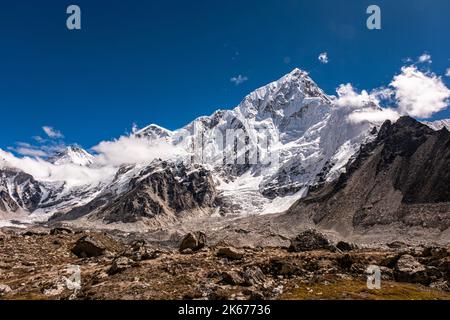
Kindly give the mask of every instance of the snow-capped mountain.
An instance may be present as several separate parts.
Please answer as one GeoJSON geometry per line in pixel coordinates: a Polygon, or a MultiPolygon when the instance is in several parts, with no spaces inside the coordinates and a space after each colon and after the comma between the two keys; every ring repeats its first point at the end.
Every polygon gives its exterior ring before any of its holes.
{"type": "Polygon", "coordinates": [[[335,179],[362,143],[374,136],[369,133],[375,125],[367,122],[356,124],[347,121],[347,117],[353,108],[338,107],[333,103],[333,99],[325,94],[303,70],[295,69],[280,79],[256,90],[250,94],[233,110],[220,110],[208,117],[200,117],[183,128],[172,132],[171,139],[174,145],[183,145],[195,161],[201,163],[214,172],[226,205],[222,208],[221,212],[258,213],[287,209],[293,200],[305,193],[308,186],[322,181],[335,179]],[[235,150],[236,142],[232,136],[232,141],[226,141],[227,132],[235,133],[239,131],[243,133],[241,152],[235,150]],[[268,158],[263,162],[261,156],[264,152],[268,158]],[[274,198],[277,205],[274,209],[274,198]]]}
{"type": "Polygon", "coordinates": [[[441,119],[443,120],[438,120],[430,122],[428,121],[424,121],[423,123],[428,126],[434,130],[440,130],[445,127],[449,132],[450,130],[450,119],[441,119]]]}
{"type": "MultiPolygon", "coordinates": [[[[252,92],[233,110],[218,110],[211,115],[198,118],[179,130],[171,131],[153,124],[130,134],[133,138],[151,142],[156,140],[183,151],[175,161],[186,163],[186,174],[199,165],[210,173],[215,186],[207,186],[218,199],[207,202],[216,206],[213,211],[223,214],[253,214],[277,212],[287,209],[294,201],[305,195],[310,186],[336,179],[359,149],[362,144],[375,138],[377,124],[366,122],[356,123],[348,121],[348,115],[355,109],[336,104],[334,98],[326,95],[305,72],[299,69],[295,69],[280,79],[252,92]]],[[[103,174],[100,183],[87,182],[70,188],[66,182],[37,182],[40,187],[40,198],[35,208],[21,207],[24,211],[39,213],[44,212],[46,216],[57,213],[60,220],[67,212],[72,218],[88,215],[102,207],[104,212],[111,212],[109,205],[118,200],[130,204],[136,212],[145,212],[135,207],[140,203],[149,203],[141,197],[160,197],[167,200],[168,192],[174,192],[167,181],[162,184],[167,191],[154,190],[150,193],[133,189],[133,184],[143,173],[161,166],[158,161],[151,163],[142,163],[118,167],[115,174],[103,174]],[[140,198],[131,200],[126,195],[133,190],[140,198]]],[[[94,162],[94,157],[79,147],[70,147],[51,159],[52,165],[61,166],[68,165],[91,166],[94,162]]],[[[189,180],[193,187],[203,182],[202,177],[194,176],[194,180],[189,180]]],[[[172,179],[184,181],[186,177],[168,175],[172,179]]],[[[165,201],[154,198],[152,203],[159,203],[163,208],[165,201]]],[[[378,108],[369,103],[366,108],[378,108]]],[[[114,211],[115,219],[121,214],[114,211]]],[[[96,168],[102,165],[96,162],[96,168]]]]}
{"type": "Polygon", "coordinates": [[[93,164],[95,159],[94,156],[89,153],[85,150],[79,147],[75,146],[67,146],[62,150],[58,152],[52,157],[48,161],[56,165],[73,164],[83,166],[87,166],[93,164]]]}

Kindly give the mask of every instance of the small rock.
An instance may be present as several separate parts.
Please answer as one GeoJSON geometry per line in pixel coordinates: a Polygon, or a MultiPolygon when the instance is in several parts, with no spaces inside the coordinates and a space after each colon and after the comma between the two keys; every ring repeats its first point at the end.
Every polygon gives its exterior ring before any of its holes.
{"type": "Polygon", "coordinates": [[[387,246],[392,249],[399,249],[406,248],[407,246],[407,244],[401,241],[393,241],[395,242],[388,243],[387,246]]]}
{"type": "Polygon", "coordinates": [[[244,270],[243,274],[244,282],[245,285],[250,286],[257,285],[263,283],[265,280],[265,276],[264,274],[259,267],[255,266],[251,266],[253,267],[248,267],[244,270]]]}
{"type": "Polygon", "coordinates": [[[112,264],[108,272],[109,275],[113,275],[122,272],[127,269],[133,266],[133,261],[130,259],[124,256],[121,256],[113,260],[112,264]]]}
{"type": "Polygon", "coordinates": [[[41,231],[31,230],[29,230],[25,232],[21,235],[26,236],[44,236],[48,234],[47,232],[41,231]]]}
{"type": "Polygon", "coordinates": [[[84,236],[78,240],[75,245],[71,250],[74,254],[80,258],[95,257],[103,255],[106,249],[106,248],[96,241],[88,236],[84,236]]]}
{"type": "Polygon", "coordinates": [[[188,248],[184,249],[179,252],[182,254],[187,254],[185,255],[191,254],[195,253],[194,252],[192,249],[188,248]]]}
{"type": "Polygon", "coordinates": [[[73,232],[71,229],[64,227],[56,227],[50,230],[50,235],[70,234],[74,233],[73,232]]]}
{"type": "Polygon", "coordinates": [[[4,284],[0,284],[0,296],[5,295],[11,292],[12,290],[9,286],[4,284]]]}
{"type": "Polygon", "coordinates": [[[401,282],[405,282],[426,284],[430,283],[426,268],[421,264],[412,256],[407,254],[401,256],[397,262],[394,271],[394,275],[397,281],[401,282]]]}
{"type": "Polygon", "coordinates": [[[264,300],[265,298],[263,294],[261,292],[257,291],[252,291],[250,295],[249,300],[256,301],[264,300]]]}
{"type": "Polygon", "coordinates": [[[224,284],[235,285],[240,285],[244,283],[245,282],[244,280],[237,272],[233,271],[226,271],[228,272],[224,272],[220,275],[222,276],[222,281],[224,284]]]}
{"type": "Polygon", "coordinates": [[[274,275],[293,275],[299,273],[300,270],[301,269],[291,262],[278,258],[274,258],[269,261],[269,271],[274,275]]]}
{"type": "Polygon", "coordinates": [[[219,248],[216,254],[216,255],[220,257],[224,257],[230,260],[240,260],[244,257],[243,253],[233,248],[229,247],[221,247],[223,248],[219,248]]]}
{"type": "Polygon", "coordinates": [[[313,229],[310,229],[303,232],[298,235],[293,239],[291,239],[291,244],[289,248],[290,252],[300,252],[316,250],[325,249],[329,250],[333,248],[330,242],[325,235],[313,229]]]}
{"type": "Polygon", "coordinates": [[[198,232],[188,233],[182,240],[179,248],[180,252],[181,252],[186,249],[190,249],[193,251],[197,251],[203,248],[206,244],[206,236],[203,232],[197,231],[198,232]]]}
{"type": "Polygon", "coordinates": [[[440,260],[439,260],[438,264],[438,268],[443,272],[450,274],[450,257],[447,257],[440,260]]]}
{"type": "Polygon", "coordinates": [[[439,280],[435,282],[432,282],[430,285],[431,288],[434,288],[440,290],[446,291],[450,291],[450,283],[449,285],[448,281],[443,280],[439,280]]]}
{"type": "Polygon", "coordinates": [[[349,243],[344,241],[339,241],[336,245],[336,247],[340,250],[345,252],[347,251],[351,251],[357,249],[358,249],[358,247],[357,245],[353,243],[349,243]]]}
{"type": "Polygon", "coordinates": [[[353,257],[349,254],[345,254],[341,256],[336,257],[338,258],[336,259],[339,266],[340,267],[345,270],[349,270],[352,266],[354,262],[353,259],[353,257]]]}

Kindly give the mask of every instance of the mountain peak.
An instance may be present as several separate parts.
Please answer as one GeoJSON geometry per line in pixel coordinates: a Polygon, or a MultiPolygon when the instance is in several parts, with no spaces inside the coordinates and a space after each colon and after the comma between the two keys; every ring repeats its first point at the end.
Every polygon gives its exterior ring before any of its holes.
{"type": "Polygon", "coordinates": [[[158,125],[154,124],[151,124],[133,133],[134,136],[138,138],[158,139],[163,138],[168,138],[172,136],[173,132],[158,125]]]}
{"type": "Polygon", "coordinates": [[[56,165],[69,164],[74,164],[82,166],[88,166],[94,162],[94,157],[89,153],[85,150],[78,146],[72,145],[73,146],[68,146],[56,153],[54,156],[49,159],[49,163],[50,162],[56,165]]]}

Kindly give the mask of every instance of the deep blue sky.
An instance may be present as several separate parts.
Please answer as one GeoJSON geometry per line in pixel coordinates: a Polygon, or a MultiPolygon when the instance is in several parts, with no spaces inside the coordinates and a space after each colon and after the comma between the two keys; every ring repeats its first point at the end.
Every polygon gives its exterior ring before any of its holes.
{"type": "MultiPolygon", "coordinates": [[[[432,55],[431,70],[442,76],[450,65],[450,0],[370,0],[313,1],[247,0],[146,1],[128,0],[75,0],[71,1],[27,0],[2,2],[0,12],[0,107],[1,121],[0,148],[14,145],[17,141],[30,141],[31,137],[42,133],[41,127],[48,124],[62,131],[69,143],[77,142],[88,148],[102,140],[114,138],[129,130],[133,122],[142,127],[150,123],[156,123],[171,129],[178,128],[198,116],[211,113],[218,108],[233,108],[250,91],[280,77],[296,66],[309,71],[313,79],[330,95],[340,83],[350,82],[359,89],[369,89],[388,84],[404,63],[402,59],[409,57],[415,58],[425,51],[432,55]],[[382,8],[382,31],[369,31],[366,27],[366,7],[375,3],[382,8]],[[66,7],[71,4],[80,5],[82,12],[82,31],[66,30],[66,7]],[[229,79],[240,74],[247,76],[249,80],[237,87],[229,79]],[[317,56],[327,50],[330,60],[329,64],[320,64],[317,56]]],[[[449,110],[437,114],[435,118],[450,117],[449,110]]]]}

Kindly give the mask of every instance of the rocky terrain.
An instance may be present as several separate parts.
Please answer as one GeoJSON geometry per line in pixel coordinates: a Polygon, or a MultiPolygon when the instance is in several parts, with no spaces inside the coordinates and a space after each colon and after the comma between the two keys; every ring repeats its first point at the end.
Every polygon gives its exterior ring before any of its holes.
{"type": "Polygon", "coordinates": [[[346,172],[335,181],[311,188],[308,196],[300,200],[289,209],[289,214],[302,216],[305,220],[309,219],[322,228],[334,230],[345,236],[377,229],[383,235],[396,230],[410,230],[411,234],[416,230],[421,229],[423,234],[440,236],[443,240],[448,239],[448,230],[450,226],[450,138],[450,132],[445,128],[435,131],[409,117],[403,117],[393,124],[389,121],[384,123],[374,141],[363,146],[355,160],[347,166],[346,172]]]}
{"type": "Polygon", "coordinates": [[[382,248],[361,247],[344,241],[334,241],[325,235],[314,230],[307,230],[288,240],[286,246],[266,247],[255,246],[235,247],[228,244],[226,240],[212,240],[208,234],[196,232],[175,236],[171,241],[158,243],[147,242],[146,234],[76,230],[60,226],[54,228],[36,227],[25,230],[4,227],[0,232],[0,299],[235,299],[239,300],[286,299],[450,299],[450,248],[435,245],[410,246],[401,242],[393,242],[382,248]],[[366,271],[369,265],[378,265],[381,272],[381,289],[368,289],[366,271]],[[80,271],[79,283],[77,279],[76,270],[80,271]]]}

